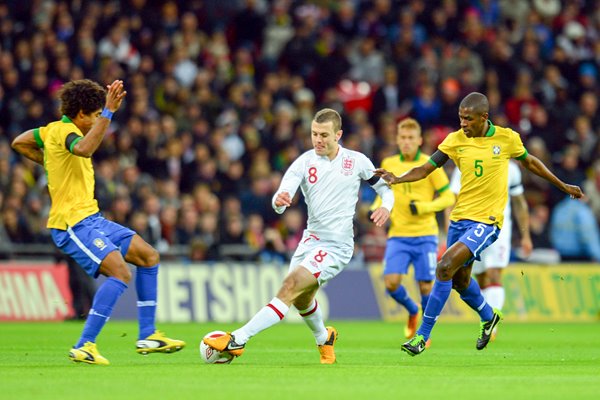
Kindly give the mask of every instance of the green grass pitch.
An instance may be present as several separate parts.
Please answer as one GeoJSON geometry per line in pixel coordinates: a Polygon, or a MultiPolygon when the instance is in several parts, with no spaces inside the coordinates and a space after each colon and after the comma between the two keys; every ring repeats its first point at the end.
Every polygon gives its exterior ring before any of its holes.
{"type": "Polygon", "coordinates": [[[67,351],[81,332],[82,322],[48,323],[0,323],[0,399],[129,399],[237,399],[367,399],[371,400],[388,399],[509,399],[594,399],[600,397],[600,324],[521,323],[501,324],[498,339],[481,352],[474,349],[479,326],[475,323],[444,323],[442,318],[434,330],[432,347],[419,356],[412,358],[401,352],[403,325],[387,322],[333,322],[340,332],[336,350],[338,361],[336,365],[320,365],[312,334],[301,324],[279,324],[253,338],[242,356],[229,365],[205,365],[198,356],[198,344],[203,334],[213,330],[233,330],[236,326],[229,324],[160,324],[168,335],[185,340],[188,346],[179,353],[142,356],[133,351],[137,328],[134,322],[110,321],[98,339],[99,350],[112,362],[108,367],[74,364],[67,359],[67,351]]]}

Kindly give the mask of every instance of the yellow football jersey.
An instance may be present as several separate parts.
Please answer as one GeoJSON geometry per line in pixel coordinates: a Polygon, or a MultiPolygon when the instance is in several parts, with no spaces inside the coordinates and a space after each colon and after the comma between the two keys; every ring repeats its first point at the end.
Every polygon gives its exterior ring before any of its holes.
{"type": "Polygon", "coordinates": [[[461,189],[450,218],[452,221],[471,220],[488,224],[494,224],[501,228],[503,223],[503,211],[507,202],[508,190],[508,165],[510,158],[524,159],[528,154],[518,133],[508,128],[496,127],[489,121],[489,129],[484,137],[469,138],[460,130],[450,133],[437,148],[450,157],[461,171],[461,189]]]}
{"type": "MultiPolygon", "coordinates": [[[[428,177],[419,181],[402,183],[391,186],[395,197],[395,202],[390,217],[391,224],[387,237],[413,237],[433,235],[438,235],[438,226],[434,212],[421,215],[412,215],[409,205],[411,201],[422,202],[429,202],[433,200],[436,191],[440,193],[449,189],[449,180],[444,170],[440,168],[431,173],[428,177]]],[[[413,161],[405,160],[400,154],[382,159],[381,167],[399,176],[411,169],[421,165],[428,160],[429,156],[419,151],[413,161]]],[[[376,208],[381,204],[378,197],[371,208],[376,208]]]]}
{"type": "Polygon", "coordinates": [[[34,136],[38,145],[44,152],[44,167],[46,171],[49,191],[51,198],[51,207],[47,227],[64,230],[85,218],[99,211],[98,204],[94,197],[95,179],[91,158],[80,157],[71,153],[72,147],[78,139],[72,143],[71,149],[67,148],[66,139],[69,134],[74,133],[83,138],[83,133],[79,129],[67,116],[63,116],[61,120],[53,122],[43,127],[34,129],[34,136]]]}

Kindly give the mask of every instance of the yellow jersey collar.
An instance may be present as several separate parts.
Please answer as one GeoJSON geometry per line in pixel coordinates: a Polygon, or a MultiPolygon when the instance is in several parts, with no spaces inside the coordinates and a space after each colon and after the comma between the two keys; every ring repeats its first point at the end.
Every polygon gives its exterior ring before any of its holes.
{"type": "Polygon", "coordinates": [[[61,119],[61,122],[68,123],[73,123],[73,122],[70,118],[65,115],[63,115],[61,119]]]}
{"type": "MultiPolygon", "coordinates": [[[[415,154],[415,159],[412,161],[418,161],[420,157],[421,153],[421,151],[422,150],[418,149],[416,155],[415,154]]],[[[399,154],[401,162],[404,162],[405,160],[405,158],[402,153],[399,154]]]]}

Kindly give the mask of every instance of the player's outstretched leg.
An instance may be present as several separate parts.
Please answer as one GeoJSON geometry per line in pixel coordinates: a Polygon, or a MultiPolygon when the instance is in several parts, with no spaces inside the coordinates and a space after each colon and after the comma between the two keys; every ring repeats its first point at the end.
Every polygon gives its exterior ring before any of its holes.
{"type": "Polygon", "coordinates": [[[493,331],[502,318],[502,314],[499,310],[495,309],[494,310],[492,319],[480,322],[480,333],[476,343],[477,350],[481,350],[485,348],[489,342],[493,331]]]}
{"type": "Polygon", "coordinates": [[[106,322],[107,322],[118,299],[127,288],[127,284],[120,280],[110,276],[100,287],[94,296],[94,300],[79,340],[69,352],[69,359],[75,362],[83,362],[91,364],[105,365],[109,364],[108,360],[100,355],[97,350],[95,345],[96,339],[106,322]]]}
{"type": "Polygon", "coordinates": [[[145,355],[151,353],[171,353],[176,352],[184,348],[186,344],[183,341],[166,337],[164,333],[157,329],[155,332],[143,339],[137,340],[136,345],[136,352],[145,355]]]}
{"type": "Polygon", "coordinates": [[[69,353],[69,359],[74,362],[80,362],[89,364],[102,365],[110,365],[109,361],[98,352],[96,344],[88,341],[84,345],[77,348],[72,348],[69,353]]]}
{"type": "Polygon", "coordinates": [[[246,323],[243,327],[225,335],[212,338],[208,337],[204,338],[202,342],[218,351],[227,351],[231,354],[237,357],[242,355],[245,345],[250,338],[262,331],[274,325],[282,320],[289,310],[289,306],[287,305],[276,296],[270,302],[255,314],[251,320],[246,323]]]}
{"type": "Polygon", "coordinates": [[[321,364],[332,364],[336,362],[336,358],[334,348],[335,343],[338,337],[338,333],[336,329],[331,326],[326,327],[327,331],[327,338],[326,342],[318,347],[320,354],[320,360],[321,364]]]}

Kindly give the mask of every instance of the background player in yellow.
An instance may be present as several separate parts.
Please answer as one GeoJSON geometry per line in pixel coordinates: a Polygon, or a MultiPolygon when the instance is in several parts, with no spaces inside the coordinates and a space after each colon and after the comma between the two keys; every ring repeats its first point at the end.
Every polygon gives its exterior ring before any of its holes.
{"type": "Polygon", "coordinates": [[[135,281],[138,303],[139,336],[136,345],[138,353],[145,354],[152,352],[171,352],[179,350],[185,346],[184,342],[168,338],[154,327],[157,301],[157,277],[159,265],[159,254],[134,231],[104,218],[99,211],[98,204],[94,197],[95,181],[91,157],[100,146],[113,115],[119,108],[126,95],[122,81],[116,80],[108,86],[108,92],[96,82],[84,79],[67,82],[59,92],[61,119],[42,127],[23,132],[12,142],[12,147],[22,155],[44,166],[47,176],[49,192],[52,202],[47,226],[57,247],[70,256],[91,276],[95,278],[101,274],[108,277],[99,288],[95,296],[80,339],[69,352],[69,358],[73,361],[91,364],[106,365],[110,362],[97,351],[96,338],[109,318],[116,302],[128,286],[132,275],[127,263],[138,266],[135,281]]]}
{"type": "MultiPolygon", "coordinates": [[[[421,296],[421,308],[425,310],[435,276],[438,248],[438,235],[439,231],[435,213],[454,204],[455,196],[449,189],[449,179],[442,168],[436,170],[425,179],[415,182],[408,182],[392,187],[395,199],[395,205],[390,216],[391,223],[384,258],[384,283],[388,294],[398,303],[405,307],[409,315],[405,333],[407,339],[415,335],[420,314],[419,306],[410,297],[402,282],[410,264],[413,263],[415,279],[418,283],[421,296]],[[440,195],[435,197],[436,192],[440,195]]],[[[401,153],[385,158],[381,164],[382,168],[395,174],[400,175],[428,160],[430,156],[421,152],[422,138],[421,126],[415,119],[407,118],[398,123],[396,141],[401,153]]],[[[381,200],[378,196],[370,209],[375,210],[381,205],[381,200]]]]}
{"type": "Polygon", "coordinates": [[[423,352],[432,330],[453,288],[460,294],[461,299],[481,316],[480,333],[476,342],[476,349],[481,350],[487,346],[494,328],[501,319],[501,314],[487,304],[475,279],[471,278],[471,270],[474,259],[479,260],[481,252],[496,240],[503,223],[503,214],[508,195],[508,164],[511,157],[520,160],[523,166],[535,174],[545,179],[573,198],[580,198],[584,195],[578,186],[566,184],[558,178],[536,157],[528,154],[518,133],[508,128],[496,127],[489,119],[489,105],[487,96],[473,91],[461,101],[458,114],[461,128],[449,134],[428,161],[398,177],[382,168],[375,172],[390,184],[418,181],[425,178],[451,158],[461,171],[461,188],[451,218],[447,241],[447,249],[436,266],[436,277],[428,304],[423,315],[423,320],[415,336],[402,346],[402,350],[413,356],[423,352]]]}

